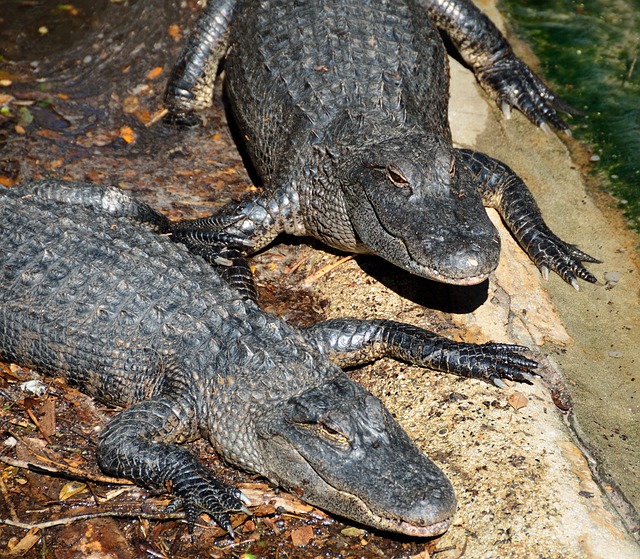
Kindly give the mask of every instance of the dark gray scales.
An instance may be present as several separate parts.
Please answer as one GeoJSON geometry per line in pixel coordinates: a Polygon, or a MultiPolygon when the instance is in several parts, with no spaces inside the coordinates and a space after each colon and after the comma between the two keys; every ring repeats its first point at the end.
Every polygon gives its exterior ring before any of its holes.
{"type": "Polygon", "coordinates": [[[222,246],[248,253],[258,251],[282,232],[313,236],[340,250],[375,254],[412,273],[447,283],[468,285],[482,282],[497,265],[500,249],[499,235],[485,213],[484,205],[496,208],[513,235],[545,276],[551,269],[577,288],[579,278],[595,283],[596,279],[581,263],[597,261],[554,235],[545,224],[533,197],[521,179],[507,166],[484,154],[453,147],[447,116],[449,89],[448,61],[439,30],[446,33],[483,86],[506,112],[516,106],[541,128],[568,130],[556,110],[569,110],[515,54],[497,28],[468,0],[347,0],[298,2],[287,0],[245,1],[211,0],[200,17],[167,86],[165,100],[172,121],[194,124],[197,110],[210,104],[218,63],[223,60],[225,92],[246,149],[263,184],[263,191],[237,204],[230,204],[209,218],[182,222],[172,227],[173,236],[212,261],[222,246]]]}
{"type": "Polygon", "coordinates": [[[49,181],[8,189],[0,187],[0,359],[64,377],[88,394],[106,403],[126,406],[100,434],[97,459],[105,472],[151,488],[171,490],[175,498],[172,508],[184,507],[190,526],[203,511],[231,533],[228,512],[248,510],[241,492],[223,485],[181,444],[205,436],[219,455],[229,463],[258,474],[330,512],[378,529],[418,536],[437,535],[448,528],[457,505],[453,488],[442,472],[412,442],[378,399],[349,379],[334,362],[352,366],[386,355],[438,370],[502,384],[500,378],[529,382],[538,364],[520,354],[525,348],[501,344],[476,345],[452,341],[425,330],[396,322],[335,319],[301,331],[268,314],[227,286],[207,262],[160,234],[167,222],[155,211],[114,188],[89,184],[49,181]]]}

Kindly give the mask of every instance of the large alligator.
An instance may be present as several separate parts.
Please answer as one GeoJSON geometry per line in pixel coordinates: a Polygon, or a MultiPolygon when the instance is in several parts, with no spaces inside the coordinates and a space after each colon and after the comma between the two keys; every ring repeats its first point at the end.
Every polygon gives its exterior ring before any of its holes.
{"type": "Polygon", "coordinates": [[[299,330],[268,314],[230,289],[205,261],[159,233],[167,228],[166,218],[112,187],[46,181],[9,189],[0,186],[0,359],[62,376],[88,394],[104,402],[127,407],[112,419],[99,436],[98,461],[103,471],[155,489],[170,489],[175,498],[171,508],[184,507],[190,527],[203,511],[232,534],[228,512],[248,510],[241,492],[218,481],[181,443],[205,436],[225,461],[261,475],[326,510],[373,527],[416,536],[431,536],[447,530],[456,506],[455,494],[448,479],[413,443],[378,399],[349,379],[337,364],[352,365],[387,355],[434,369],[503,384],[500,378],[529,382],[538,364],[522,355],[520,346],[455,342],[418,328],[395,322],[336,319],[299,330]]]}
{"type": "Polygon", "coordinates": [[[414,274],[448,283],[468,285],[482,282],[498,264],[500,240],[482,205],[495,207],[511,232],[545,277],[551,269],[578,289],[577,277],[593,283],[597,280],[581,263],[598,261],[551,233],[526,185],[508,166],[482,153],[454,148],[447,118],[449,61],[438,29],[446,32],[481,84],[493,95],[506,113],[514,105],[542,128],[568,130],[555,111],[566,107],[516,55],[499,31],[469,0],[259,0],[210,0],[197,22],[168,83],[164,99],[172,121],[193,123],[198,109],[210,104],[217,66],[223,60],[226,94],[243,141],[265,189],[239,204],[231,203],[211,217],[179,223],[173,230],[175,238],[212,259],[220,247],[236,246],[250,253],[266,245],[282,232],[313,236],[340,250],[375,254],[414,274]]]}

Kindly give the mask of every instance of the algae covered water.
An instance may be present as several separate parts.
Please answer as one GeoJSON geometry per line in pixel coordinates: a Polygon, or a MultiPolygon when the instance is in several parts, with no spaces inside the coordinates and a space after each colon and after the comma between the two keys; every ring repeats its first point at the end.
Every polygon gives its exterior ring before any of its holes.
{"type": "Polygon", "coordinates": [[[501,7],[509,17],[516,32],[532,46],[541,63],[543,74],[562,98],[585,114],[576,116],[569,121],[575,137],[588,143],[593,151],[594,170],[602,176],[604,185],[618,200],[631,226],[640,232],[640,63],[637,58],[640,45],[640,0],[588,0],[581,2],[569,0],[503,0],[501,7]]]}

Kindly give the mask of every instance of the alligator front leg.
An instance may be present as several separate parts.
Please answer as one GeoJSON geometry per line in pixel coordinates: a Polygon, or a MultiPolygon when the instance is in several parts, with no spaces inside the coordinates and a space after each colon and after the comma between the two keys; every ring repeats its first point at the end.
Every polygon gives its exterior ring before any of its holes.
{"type": "Polygon", "coordinates": [[[121,412],[108,424],[99,437],[98,460],[101,468],[109,474],[130,479],[140,485],[155,489],[170,490],[176,499],[168,508],[173,511],[180,506],[184,508],[189,529],[193,529],[197,517],[205,512],[233,537],[233,533],[228,513],[235,511],[249,512],[246,508],[247,498],[238,490],[225,486],[187,450],[171,443],[197,438],[195,411],[173,396],[162,396],[133,405],[121,412]]]}
{"type": "Polygon", "coordinates": [[[501,387],[505,386],[501,379],[530,383],[538,363],[521,355],[527,348],[522,346],[497,343],[475,344],[453,341],[426,330],[406,324],[387,320],[334,319],[316,324],[306,329],[307,334],[317,345],[321,352],[342,366],[358,365],[386,356],[440,371],[491,382],[501,387]]]}
{"type": "Polygon", "coordinates": [[[306,230],[301,217],[298,196],[293,189],[281,188],[246,198],[239,203],[230,203],[213,216],[191,220],[184,220],[172,223],[170,229],[172,239],[185,245],[193,252],[202,256],[212,264],[219,266],[219,270],[229,283],[235,283],[240,287],[244,297],[255,301],[255,289],[251,272],[247,266],[237,266],[241,255],[252,254],[265,247],[279,234],[284,232],[296,235],[304,235],[306,230]],[[229,251],[234,253],[235,257],[229,258],[229,251]]]}
{"type": "Polygon", "coordinates": [[[561,240],[547,226],[533,197],[524,182],[505,164],[482,153],[464,149],[456,150],[464,166],[471,173],[473,182],[481,194],[485,205],[496,209],[511,232],[521,246],[547,279],[550,268],[575,289],[579,289],[577,277],[594,284],[598,280],[583,266],[581,262],[599,263],[600,261],[581,251],[575,246],[561,240]]]}
{"type": "Polygon", "coordinates": [[[557,111],[573,114],[578,113],[555,95],[525,63],[516,56],[508,42],[494,24],[469,0],[416,0],[427,12],[436,26],[448,35],[464,60],[474,72],[479,83],[496,101],[506,116],[510,116],[510,108],[515,107],[525,114],[531,121],[545,130],[550,131],[549,124],[569,134],[568,126],[558,115],[557,111]]]}
{"type": "Polygon", "coordinates": [[[189,126],[194,126],[200,122],[199,118],[195,115],[195,111],[211,106],[215,81],[219,64],[226,54],[229,26],[238,0],[210,0],[196,21],[180,56],[173,69],[166,87],[164,98],[165,105],[169,113],[165,119],[168,123],[189,126]]]}

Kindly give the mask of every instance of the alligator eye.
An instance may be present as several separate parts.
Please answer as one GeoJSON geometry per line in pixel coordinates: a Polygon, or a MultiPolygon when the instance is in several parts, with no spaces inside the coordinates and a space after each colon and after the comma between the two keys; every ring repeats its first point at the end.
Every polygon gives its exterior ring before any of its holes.
{"type": "Polygon", "coordinates": [[[349,448],[350,446],[349,438],[334,425],[324,420],[320,420],[318,421],[294,421],[295,424],[311,432],[316,436],[342,448],[349,448]]]}
{"type": "Polygon", "coordinates": [[[398,167],[392,164],[386,168],[386,174],[388,179],[396,186],[400,188],[405,188],[409,186],[409,180],[406,178],[398,167]]]}
{"type": "Polygon", "coordinates": [[[343,446],[349,446],[349,441],[346,435],[340,431],[333,425],[331,425],[324,421],[322,421],[317,424],[321,431],[323,436],[328,439],[343,446]]]}
{"type": "Polygon", "coordinates": [[[455,159],[453,156],[450,161],[450,165],[449,170],[450,177],[453,177],[455,174],[455,159]]]}

